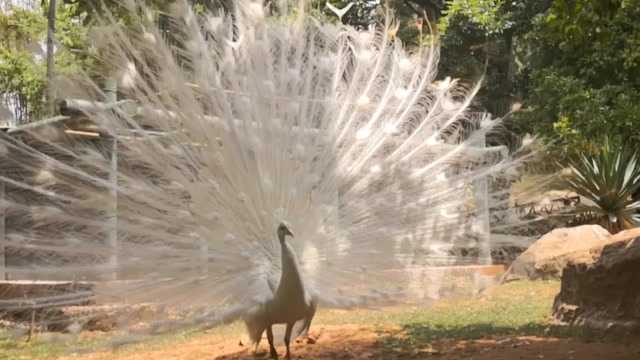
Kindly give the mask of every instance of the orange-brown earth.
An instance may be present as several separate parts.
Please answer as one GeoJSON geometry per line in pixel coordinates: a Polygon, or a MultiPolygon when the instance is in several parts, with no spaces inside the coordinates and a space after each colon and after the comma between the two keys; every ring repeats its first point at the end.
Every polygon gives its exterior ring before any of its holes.
{"type": "MultiPolygon", "coordinates": [[[[384,329],[355,325],[328,325],[319,327],[311,334],[316,342],[299,341],[292,346],[293,359],[315,359],[319,360],[348,359],[429,359],[452,360],[456,359],[491,360],[543,359],[550,360],[640,360],[640,342],[635,341],[607,343],[580,339],[530,336],[495,336],[473,340],[450,340],[444,339],[422,344],[414,344],[413,348],[401,347],[393,347],[384,340],[389,336],[401,336],[401,329],[391,327],[384,329]]],[[[256,354],[238,339],[223,338],[218,335],[203,335],[178,344],[147,350],[142,349],[134,352],[114,352],[64,357],[65,360],[145,360],[151,359],[166,360],[243,360],[269,359],[265,340],[256,354]]],[[[283,354],[284,348],[279,346],[278,351],[283,354]]]]}

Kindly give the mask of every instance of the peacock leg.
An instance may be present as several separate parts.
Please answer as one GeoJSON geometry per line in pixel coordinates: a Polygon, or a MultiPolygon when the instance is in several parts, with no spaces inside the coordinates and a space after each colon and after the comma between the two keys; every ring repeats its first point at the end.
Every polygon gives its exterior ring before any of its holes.
{"type": "Polygon", "coordinates": [[[259,353],[258,352],[258,349],[261,341],[263,332],[261,332],[259,337],[255,344],[254,353],[255,354],[259,353]]]}
{"type": "Polygon", "coordinates": [[[270,354],[271,358],[276,359],[278,358],[278,355],[274,346],[273,338],[272,325],[269,325],[267,328],[267,338],[269,343],[270,349],[270,354]]]}
{"type": "Polygon", "coordinates": [[[286,352],[285,359],[289,360],[290,358],[290,341],[292,329],[294,324],[289,323],[288,322],[286,326],[285,339],[284,337],[286,348],[286,352]]]}

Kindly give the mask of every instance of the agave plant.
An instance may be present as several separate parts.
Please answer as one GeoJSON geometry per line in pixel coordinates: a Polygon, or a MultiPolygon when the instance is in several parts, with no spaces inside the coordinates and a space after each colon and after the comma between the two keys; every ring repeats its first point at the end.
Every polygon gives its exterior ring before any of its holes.
{"type": "Polygon", "coordinates": [[[640,201],[634,196],[640,189],[640,155],[638,151],[629,147],[611,145],[610,141],[606,141],[598,153],[594,154],[582,155],[570,161],[571,174],[567,178],[568,187],[584,198],[590,200],[591,204],[581,204],[578,209],[582,218],[592,223],[598,223],[614,233],[640,225],[640,201]]]}

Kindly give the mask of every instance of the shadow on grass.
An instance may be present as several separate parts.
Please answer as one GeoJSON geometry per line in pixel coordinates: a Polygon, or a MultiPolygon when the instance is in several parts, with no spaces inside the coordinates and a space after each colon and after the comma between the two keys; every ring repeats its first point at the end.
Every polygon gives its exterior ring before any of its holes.
{"type": "Polygon", "coordinates": [[[584,329],[534,323],[528,323],[521,326],[499,326],[489,323],[480,323],[461,326],[443,326],[421,323],[410,323],[404,325],[400,330],[393,332],[383,332],[379,333],[384,351],[387,355],[405,353],[421,348],[428,347],[431,343],[442,340],[457,341],[501,338],[503,342],[510,337],[530,336],[563,338],[572,337],[579,338],[586,341],[594,340],[596,335],[584,329]]]}

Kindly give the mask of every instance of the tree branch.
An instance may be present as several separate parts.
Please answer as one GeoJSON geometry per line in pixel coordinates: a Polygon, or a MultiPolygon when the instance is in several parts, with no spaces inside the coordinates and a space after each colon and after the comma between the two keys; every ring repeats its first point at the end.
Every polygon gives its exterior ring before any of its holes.
{"type": "Polygon", "coordinates": [[[419,16],[423,16],[425,14],[423,13],[422,13],[417,9],[413,6],[410,0],[403,0],[403,1],[407,7],[408,7],[413,11],[419,16]]]}

